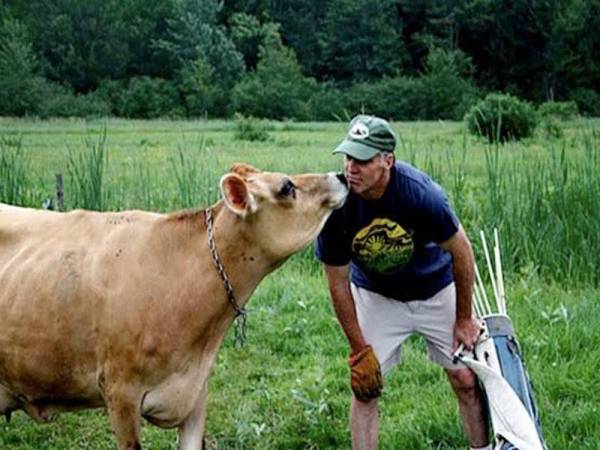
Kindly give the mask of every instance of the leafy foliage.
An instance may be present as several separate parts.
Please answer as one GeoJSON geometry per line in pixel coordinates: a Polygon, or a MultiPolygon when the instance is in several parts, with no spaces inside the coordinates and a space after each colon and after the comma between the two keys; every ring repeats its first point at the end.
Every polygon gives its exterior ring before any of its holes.
{"type": "Polygon", "coordinates": [[[262,121],[253,117],[246,117],[236,112],[235,119],[235,127],[234,138],[239,140],[254,141],[267,141],[269,138],[269,134],[267,130],[266,124],[262,121]]]}
{"type": "Polygon", "coordinates": [[[186,100],[187,106],[193,115],[210,106],[212,115],[226,115],[228,111],[229,91],[240,78],[244,70],[243,58],[225,32],[223,28],[217,24],[217,16],[222,8],[222,2],[215,0],[181,0],[175,3],[175,16],[168,21],[167,38],[156,41],[156,46],[171,62],[183,83],[183,93],[193,90],[190,84],[199,79],[202,86],[186,100]],[[213,89],[207,89],[207,83],[211,84],[213,89]]]}
{"type": "Polygon", "coordinates": [[[393,20],[394,16],[394,2],[390,0],[385,0],[374,2],[367,0],[334,0],[329,3],[324,22],[322,31],[319,36],[323,54],[323,62],[327,72],[337,80],[347,80],[351,79],[361,81],[379,78],[384,75],[393,76],[398,74],[398,70],[405,55],[393,20]]]}
{"type": "Polygon", "coordinates": [[[541,117],[545,118],[548,117],[553,117],[560,120],[568,120],[576,118],[578,114],[578,110],[576,102],[571,101],[567,102],[556,102],[552,101],[543,103],[538,107],[538,111],[541,117]]]}
{"type": "Polygon", "coordinates": [[[232,99],[235,111],[258,117],[278,119],[291,118],[304,119],[309,118],[308,101],[316,86],[315,80],[304,76],[293,51],[283,46],[278,35],[260,47],[259,60],[256,70],[247,74],[234,88],[232,99]]]}
{"type": "Polygon", "coordinates": [[[38,62],[33,51],[26,29],[21,22],[5,18],[0,25],[0,110],[3,114],[20,116],[29,113],[36,112],[38,103],[41,99],[41,92],[44,81],[38,74],[38,62]]]}
{"type": "Polygon", "coordinates": [[[122,115],[126,117],[154,118],[159,117],[175,117],[183,115],[178,102],[177,92],[175,86],[169,81],[156,78],[144,77],[135,77],[130,80],[127,90],[123,92],[122,115]]]}
{"type": "Polygon", "coordinates": [[[385,115],[416,119],[431,118],[460,119],[479,93],[503,91],[539,104],[548,101],[575,101],[582,115],[600,116],[600,0],[549,0],[544,2],[471,0],[384,0],[376,3],[366,0],[254,0],[249,2],[213,0],[34,0],[23,2],[10,1],[0,4],[0,115],[90,116],[106,114],[131,115],[124,102],[132,79],[164,80],[173,86],[173,108],[188,116],[229,117],[236,109],[248,115],[301,119],[328,118],[366,103],[352,95],[369,91],[371,82],[376,93],[395,85],[414,87],[419,93],[408,97],[418,105],[393,111],[392,103],[403,105],[399,97],[368,109],[384,111],[385,115]],[[283,88],[281,96],[273,89],[258,98],[259,105],[252,105],[252,95],[271,85],[283,88]],[[294,78],[286,84],[275,66],[283,67],[294,78]],[[322,93],[333,102],[329,105],[318,95],[322,93]],[[267,103],[273,98],[276,106],[271,109],[267,103]]]}
{"type": "Polygon", "coordinates": [[[465,119],[470,132],[484,137],[491,142],[504,142],[510,140],[519,140],[531,136],[535,130],[538,120],[536,111],[530,104],[508,94],[490,94],[480,101],[466,114],[465,119]]]}

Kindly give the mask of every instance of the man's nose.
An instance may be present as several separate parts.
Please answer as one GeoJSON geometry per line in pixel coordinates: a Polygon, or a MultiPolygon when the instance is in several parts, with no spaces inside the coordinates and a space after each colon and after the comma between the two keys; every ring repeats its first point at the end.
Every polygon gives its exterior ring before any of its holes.
{"type": "Polygon", "coordinates": [[[359,168],[359,166],[354,158],[348,158],[346,159],[346,163],[347,169],[351,172],[356,172],[359,168]]]}

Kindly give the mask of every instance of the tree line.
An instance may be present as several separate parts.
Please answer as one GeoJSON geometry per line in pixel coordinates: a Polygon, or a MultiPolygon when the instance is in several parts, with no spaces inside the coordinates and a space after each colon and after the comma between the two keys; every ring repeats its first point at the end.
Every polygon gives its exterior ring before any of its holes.
{"type": "Polygon", "coordinates": [[[505,92],[536,103],[573,100],[583,114],[600,116],[600,0],[227,0],[6,0],[0,4],[0,115],[67,116],[110,115],[129,117],[228,117],[236,113],[278,119],[322,120],[363,111],[394,119],[461,119],[469,107],[489,92],[505,92]]]}

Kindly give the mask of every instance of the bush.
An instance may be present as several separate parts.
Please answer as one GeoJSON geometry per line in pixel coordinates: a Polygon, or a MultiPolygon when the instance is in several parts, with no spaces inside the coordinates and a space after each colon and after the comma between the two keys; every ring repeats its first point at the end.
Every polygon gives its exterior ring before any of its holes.
{"type": "Polygon", "coordinates": [[[586,116],[596,117],[600,117],[600,94],[596,90],[585,88],[577,88],[571,93],[570,98],[575,101],[578,106],[579,111],[586,116]]]}
{"type": "Polygon", "coordinates": [[[335,90],[335,95],[318,93],[315,100],[311,100],[311,105],[320,105],[318,114],[322,117],[327,110],[328,105],[335,111],[349,111],[351,115],[359,113],[372,114],[392,120],[435,120],[439,119],[452,120],[460,120],[477,99],[477,91],[470,78],[473,68],[470,59],[460,52],[449,52],[439,49],[432,49],[427,60],[427,70],[425,74],[417,78],[401,76],[384,78],[378,81],[354,84],[344,91],[335,90]]]}
{"type": "Polygon", "coordinates": [[[464,118],[471,133],[485,137],[490,142],[504,142],[510,140],[519,140],[532,135],[538,123],[538,118],[535,110],[529,103],[507,94],[490,94],[470,109],[464,118]]]}
{"type": "Polygon", "coordinates": [[[235,115],[235,127],[234,138],[239,140],[254,141],[268,141],[269,136],[265,122],[253,117],[245,117],[237,112],[235,115]]]}
{"type": "Polygon", "coordinates": [[[107,79],[102,81],[94,93],[99,98],[108,104],[110,109],[110,113],[115,116],[125,116],[125,102],[127,90],[127,80],[113,80],[107,79]]]}
{"type": "Polygon", "coordinates": [[[399,77],[385,78],[379,82],[359,83],[352,86],[347,90],[346,96],[347,100],[346,107],[353,115],[358,113],[373,114],[391,120],[413,120],[419,117],[420,106],[425,100],[419,97],[418,82],[417,78],[399,77]]]}
{"type": "Polygon", "coordinates": [[[40,85],[39,89],[44,92],[43,98],[41,99],[37,109],[37,114],[41,117],[45,118],[54,117],[103,117],[111,115],[111,108],[109,103],[103,98],[96,93],[92,93],[85,95],[75,95],[69,88],[45,80],[40,85]]]}
{"type": "Polygon", "coordinates": [[[178,92],[174,85],[166,80],[144,76],[130,78],[127,90],[123,92],[123,102],[121,114],[126,117],[139,118],[180,117],[184,115],[178,100],[179,99],[178,92]]]}
{"type": "Polygon", "coordinates": [[[311,120],[338,120],[341,118],[352,117],[347,110],[349,102],[347,92],[328,83],[322,83],[317,85],[313,93],[308,101],[308,108],[311,120]]]}
{"type": "Polygon", "coordinates": [[[578,110],[576,102],[572,101],[560,102],[551,101],[543,103],[538,107],[538,111],[539,115],[543,118],[549,118],[549,117],[560,120],[570,120],[575,118],[578,114],[578,110]]]}
{"type": "Polygon", "coordinates": [[[538,106],[538,114],[541,119],[540,128],[544,138],[559,138],[564,135],[561,123],[562,121],[574,119],[578,114],[577,104],[574,101],[560,102],[548,101],[538,106]]]}

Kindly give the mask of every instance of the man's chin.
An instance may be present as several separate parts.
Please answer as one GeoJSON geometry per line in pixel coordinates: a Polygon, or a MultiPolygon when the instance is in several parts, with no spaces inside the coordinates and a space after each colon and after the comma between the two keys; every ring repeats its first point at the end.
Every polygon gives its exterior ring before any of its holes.
{"type": "Polygon", "coordinates": [[[353,184],[351,181],[349,184],[350,191],[356,194],[359,194],[364,191],[364,187],[360,184],[353,184]]]}

